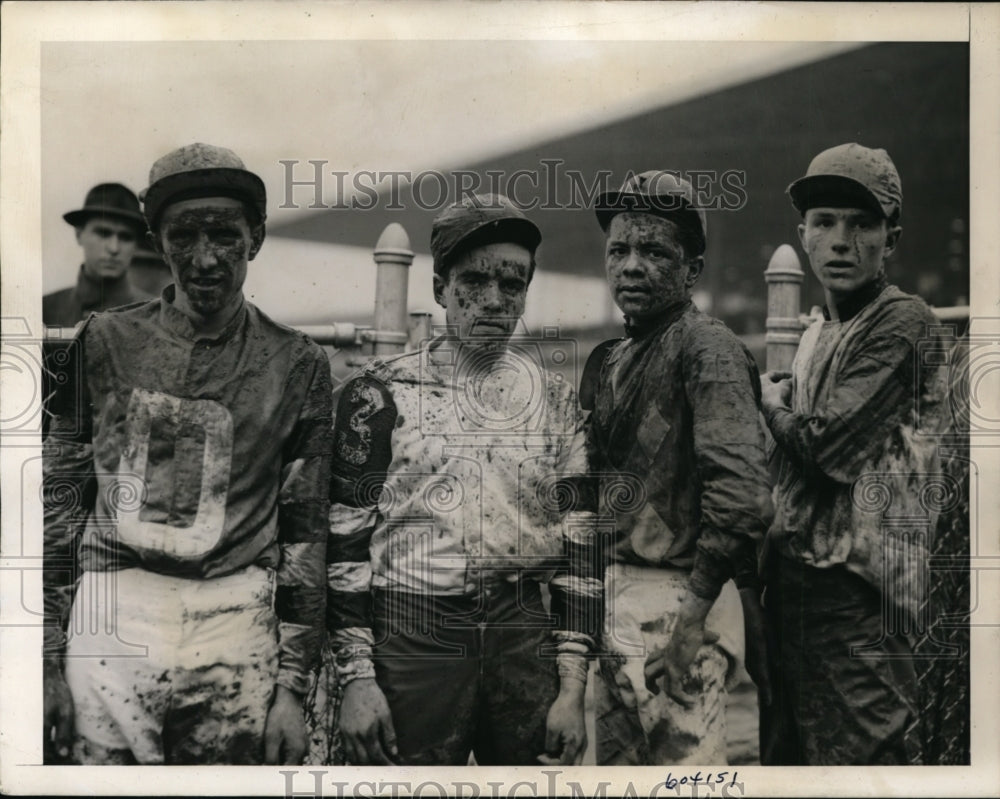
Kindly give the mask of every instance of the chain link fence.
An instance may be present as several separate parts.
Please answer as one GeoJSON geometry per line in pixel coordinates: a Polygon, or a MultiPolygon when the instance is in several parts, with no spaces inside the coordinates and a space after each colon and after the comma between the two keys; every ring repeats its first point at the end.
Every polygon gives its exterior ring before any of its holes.
{"type": "Polygon", "coordinates": [[[920,708],[916,719],[907,732],[908,740],[924,765],[970,765],[970,646],[969,623],[971,604],[970,569],[970,469],[968,397],[963,388],[968,378],[968,341],[961,338],[952,350],[949,403],[951,409],[950,426],[943,434],[939,451],[942,472],[954,481],[957,494],[947,510],[940,515],[934,531],[930,554],[929,589],[921,612],[929,621],[928,629],[915,646],[920,708]]]}

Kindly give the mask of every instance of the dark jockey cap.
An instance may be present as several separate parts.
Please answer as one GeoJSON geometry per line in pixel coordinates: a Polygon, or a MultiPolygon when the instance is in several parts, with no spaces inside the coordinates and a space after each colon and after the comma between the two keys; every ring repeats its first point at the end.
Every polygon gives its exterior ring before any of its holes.
{"type": "Polygon", "coordinates": [[[154,233],[158,219],[166,205],[188,199],[222,196],[242,201],[254,209],[259,216],[259,222],[263,223],[266,217],[266,189],[260,177],[245,168],[244,163],[233,151],[226,148],[200,143],[195,143],[177,149],[156,160],[150,171],[149,186],[140,193],[146,219],[154,233]]]}
{"type": "Polygon", "coordinates": [[[433,221],[430,246],[433,259],[435,274],[441,274],[449,260],[475,247],[493,243],[506,242],[522,245],[533,254],[541,241],[541,233],[537,226],[505,196],[497,194],[481,194],[470,196],[439,213],[433,221]]]}
{"type": "Polygon", "coordinates": [[[696,206],[692,184],[675,172],[660,170],[652,170],[628,177],[619,191],[602,193],[598,198],[595,209],[597,218],[602,230],[607,231],[613,217],[624,212],[648,213],[671,221],[690,237],[694,255],[703,255],[706,245],[707,223],[704,210],[696,206]]]}
{"type": "Polygon", "coordinates": [[[898,220],[901,212],[902,199],[901,180],[894,164],[885,149],[871,149],[856,143],[847,143],[825,150],[813,158],[805,175],[788,186],[787,191],[795,208],[804,216],[808,209],[818,207],[851,207],[868,209],[892,221],[898,220]]]}
{"type": "Polygon", "coordinates": [[[139,202],[135,194],[124,185],[117,183],[104,183],[93,187],[88,191],[82,208],[65,213],[62,219],[75,227],[83,227],[89,218],[96,216],[121,219],[133,225],[140,234],[145,231],[145,221],[140,211],[139,202]]]}

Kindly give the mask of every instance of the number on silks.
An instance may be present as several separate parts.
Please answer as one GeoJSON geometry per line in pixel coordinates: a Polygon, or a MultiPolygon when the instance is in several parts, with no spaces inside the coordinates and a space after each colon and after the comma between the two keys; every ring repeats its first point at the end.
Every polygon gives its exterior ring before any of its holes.
{"type": "Polygon", "coordinates": [[[122,502],[112,509],[118,518],[117,530],[122,542],[134,547],[182,557],[195,557],[211,551],[223,534],[232,459],[233,423],[229,409],[212,400],[189,400],[143,389],[134,389],[130,398],[126,421],[126,438],[116,472],[123,481],[128,474],[141,475],[144,482],[145,501],[133,503],[122,502]]]}

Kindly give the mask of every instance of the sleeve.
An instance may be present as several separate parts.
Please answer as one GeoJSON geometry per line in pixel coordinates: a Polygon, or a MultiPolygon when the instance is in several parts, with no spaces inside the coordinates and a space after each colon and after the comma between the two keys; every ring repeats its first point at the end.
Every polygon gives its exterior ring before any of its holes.
{"type": "Polygon", "coordinates": [[[277,682],[301,696],[308,690],[311,672],[317,664],[322,637],[325,602],[326,522],[329,505],[328,491],[331,447],[332,392],[329,361],[319,346],[312,345],[306,355],[308,380],[303,403],[291,435],[283,448],[283,459],[278,502],[278,522],[281,557],[277,573],[275,608],[279,624],[279,670],[277,682]]]}
{"type": "Polygon", "coordinates": [[[585,411],[592,411],[595,406],[602,370],[609,353],[614,346],[620,343],[622,339],[618,338],[605,341],[597,345],[591,352],[585,364],[581,377],[578,397],[580,407],[585,411]]]}
{"type": "Polygon", "coordinates": [[[596,650],[604,615],[604,556],[602,543],[605,539],[598,527],[597,475],[590,472],[586,455],[584,426],[574,397],[569,412],[573,420],[572,433],[564,448],[558,479],[554,491],[562,518],[564,560],[566,568],[557,572],[549,583],[552,613],[557,617],[557,628],[554,634],[559,676],[587,682],[588,656],[596,650]]]}
{"type": "Polygon", "coordinates": [[[884,447],[891,432],[914,408],[917,372],[915,360],[916,345],[934,319],[922,303],[910,300],[890,304],[863,337],[861,346],[847,358],[825,403],[818,405],[808,414],[798,414],[787,408],[771,409],[767,414],[767,423],[778,445],[786,456],[808,477],[822,474],[839,483],[852,483],[884,447]]]}
{"type": "Polygon", "coordinates": [[[84,341],[89,329],[87,322],[67,346],[46,346],[45,361],[47,393],[44,402],[48,430],[43,445],[43,588],[44,610],[44,657],[60,660],[65,652],[67,623],[79,575],[77,556],[79,540],[96,499],[97,484],[93,460],[91,396],[84,368],[84,341]]]}
{"type": "Polygon", "coordinates": [[[391,435],[396,423],[397,409],[391,393],[381,381],[370,375],[363,375],[346,383],[339,398],[334,426],[334,444],[330,489],[329,540],[327,574],[327,626],[335,656],[336,671],[342,686],[356,679],[375,677],[372,659],[371,584],[370,541],[379,520],[377,502],[392,458],[391,435]]]}
{"type": "Polygon", "coordinates": [[[689,330],[683,366],[686,394],[692,411],[695,463],[701,486],[701,519],[690,585],[694,594],[707,599],[716,598],[727,580],[738,576],[742,588],[755,584],[757,547],[773,516],[761,418],[759,376],[752,358],[735,336],[719,323],[689,330]]]}

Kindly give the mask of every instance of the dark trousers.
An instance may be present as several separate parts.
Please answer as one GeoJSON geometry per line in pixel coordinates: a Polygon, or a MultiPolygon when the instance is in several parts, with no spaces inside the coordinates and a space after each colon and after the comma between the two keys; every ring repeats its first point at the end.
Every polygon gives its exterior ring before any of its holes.
{"type": "Polygon", "coordinates": [[[559,684],[551,638],[553,622],[545,613],[538,584],[529,580],[485,586],[476,597],[436,597],[375,591],[375,676],[390,706],[402,763],[416,765],[465,765],[472,752],[478,765],[535,765],[537,756],[543,753],[547,712],[558,693],[559,684]]]}
{"type": "Polygon", "coordinates": [[[767,580],[765,603],[769,629],[769,658],[774,699],[771,707],[761,709],[760,739],[762,765],[830,765],[909,764],[919,760],[918,754],[909,750],[905,732],[915,716],[917,687],[911,644],[904,635],[887,630],[882,617],[881,594],[866,582],[843,567],[817,569],[777,557],[767,580]]]}

